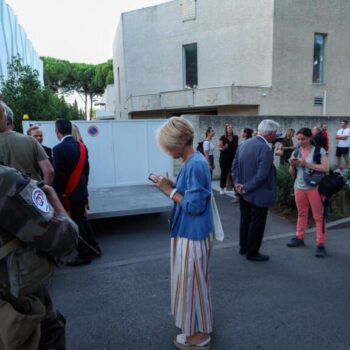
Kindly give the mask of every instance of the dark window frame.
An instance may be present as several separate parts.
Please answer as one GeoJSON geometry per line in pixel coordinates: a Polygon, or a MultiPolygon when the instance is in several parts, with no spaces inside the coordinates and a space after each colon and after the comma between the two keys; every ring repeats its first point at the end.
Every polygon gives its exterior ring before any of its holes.
{"type": "Polygon", "coordinates": [[[313,84],[324,84],[325,82],[325,47],[327,39],[327,34],[323,33],[314,33],[314,39],[313,62],[313,73],[312,80],[313,84]]]}
{"type": "Polygon", "coordinates": [[[189,44],[183,45],[183,64],[184,72],[183,70],[184,80],[184,84],[185,88],[194,88],[199,85],[198,84],[198,47],[197,43],[193,43],[189,44]]]}

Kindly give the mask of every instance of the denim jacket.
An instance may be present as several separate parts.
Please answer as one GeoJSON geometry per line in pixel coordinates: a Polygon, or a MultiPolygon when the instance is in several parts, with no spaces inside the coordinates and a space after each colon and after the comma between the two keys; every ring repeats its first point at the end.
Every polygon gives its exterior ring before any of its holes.
{"type": "Polygon", "coordinates": [[[213,228],[212,224],[211,201],[211,177],[207,161],[201,153],[197,151],[193,154],[181,168],[176,180],[176,187],[179,193],[183,195],[182,205],[176,204],[172,215],[171,237],[179,236],[193,240],[202,240],[212,232],[213,228]]]}

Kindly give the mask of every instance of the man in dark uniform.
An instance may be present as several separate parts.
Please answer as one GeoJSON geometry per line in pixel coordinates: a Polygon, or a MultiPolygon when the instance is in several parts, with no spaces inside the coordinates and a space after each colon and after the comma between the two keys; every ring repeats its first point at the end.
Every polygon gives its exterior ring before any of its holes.
{"type": "Polygon", "coordinates": [[[91,259],[101,255],[101,251],[97,242],[92,228],[87,219],[86,209],[88,202],[88,189],[89,165],[87,148],[84,144],[75,140],[72,135],[72,123],[68,120],[56,120],[56,133],[60,143],[53,148],[53,161],[55,172],[54,187],[64,206],[78,226],[80,235],[88,244],[87,245],[80,241],[78,245],[78,256],[73,260],[67,263],[71,266],[77,266],[91,263],[91,259]],[[93,249],[88,248],[89,244],[93,249]]]}
{"type": "MultiPolygon", "coordinates": [[[[66,349],[65,332],[65,320],[53,307],[50,296],[45,286],[53,271],[52,257],[60,258],[70,253],[77,244],[78,234],[78,229],[74,222],[69,218],[53,189],[46,185],[40,184],[14,169],[0,165],[0,321],[0,349],[33,350],[66,349]]],[[[0,133],[6,128],[6,114],[3,106],[0,102],[0,133]]]]}

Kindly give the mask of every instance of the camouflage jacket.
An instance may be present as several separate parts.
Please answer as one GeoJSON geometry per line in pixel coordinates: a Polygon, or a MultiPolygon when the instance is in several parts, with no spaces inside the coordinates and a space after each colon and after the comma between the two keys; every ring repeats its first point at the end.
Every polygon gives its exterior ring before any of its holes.
{"type": "Polygon", "coordinates": [[[5,285],[15,297],[29,294],[45,283],[52,274],[52,267],[48,255],[59,258],[68,254],[76,247],[78,239],[78,229],[76,225],[68,216],[56,214],[47,199],[45,194],[38,186],[36,182],[14,169],[0,165],[0,284],[5,285]]]}
{"type": "Polygon", "coordinates": [[[15,237],[22,242],[26,243],[32,247],[55,257],[61,257],[70,253],[75,247],[77,243],[78,231],[76,224],[67,216],[56,214],[47,199],[43,191],[37,187],[36,182],[12,168],[0,166],[0,241],[6,236],[15,237]]]}

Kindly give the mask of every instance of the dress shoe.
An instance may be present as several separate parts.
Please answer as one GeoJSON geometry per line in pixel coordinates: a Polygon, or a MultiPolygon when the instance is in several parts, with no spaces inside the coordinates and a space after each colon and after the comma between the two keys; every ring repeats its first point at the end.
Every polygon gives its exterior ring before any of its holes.
{"type": "Polygon", "coordinates": [[[76,266],[87,265],[91,263],[91,259],[89,258],[84,258],[78,257],[73,260],[67,262],[67,265],[70,266],[74,267],[76,266]]]}
{"type": "Polygon", "coordinates": [[[260,262],[261,261],[267,261],[269,260],[269,256],[268,255],[260,254],[260,253],[254,256],[248,256],[246,257],[247,259],[248,260],[260,262]]]}
{"type": "Polygon", "coordinates": [[[240,247],[239,254],[242,255],[246,255],[246,250],[241,248],[240,247]]]}
{"type": "Polygon", "coordinates": [[[318,245],[316,249],[315,256],[315,257],[320,258],[324,258],[326,255],[326,251],[324,246],[322,245],[318,245]]]}
{"type": "Polygon", "coordinates": [[[296,237],[292,237],[294,238],[291,238],[289,242],[286,245],[291,248],[303,246],[305,245],[304,240],[305,239],[299,239],[296,237]]]}

